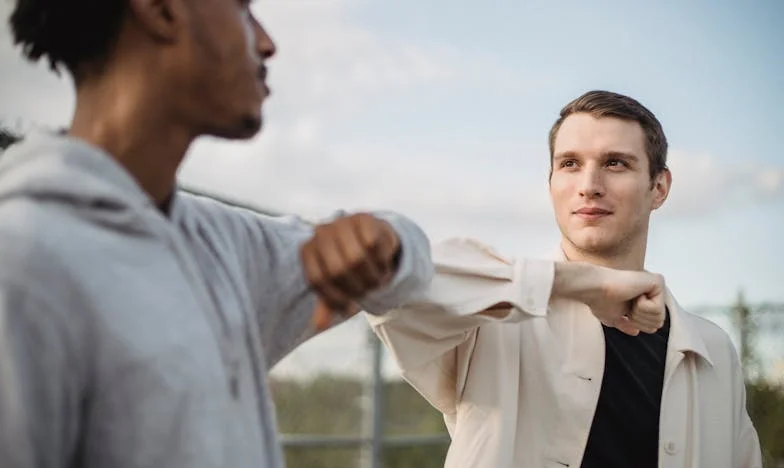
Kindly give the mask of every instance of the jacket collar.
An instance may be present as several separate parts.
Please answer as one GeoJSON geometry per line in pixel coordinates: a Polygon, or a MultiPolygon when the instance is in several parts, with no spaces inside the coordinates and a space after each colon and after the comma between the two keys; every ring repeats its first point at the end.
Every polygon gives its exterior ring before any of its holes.
{"type": "Polygon", "coordinates": [[[666,290],[665,302],[670,313],[670,332],[668,344],[668,351],[684,353],[692,353],[704,359],[711,367],[714,365],[706,345],[699,331],[695,325],[695,318],[689,312],[685,311],[675,299],[668,287],[666,290]]]}

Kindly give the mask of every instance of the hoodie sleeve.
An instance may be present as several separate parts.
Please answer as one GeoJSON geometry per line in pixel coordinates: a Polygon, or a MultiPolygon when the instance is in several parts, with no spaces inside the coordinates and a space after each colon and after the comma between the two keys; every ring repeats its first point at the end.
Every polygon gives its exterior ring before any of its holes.
{"type": "Polygon", "coordinates": [[[81,374],[69,334],[69,325],[57,319],[57,314],[52,313],[52,307],[43,300],[33,295],[25,288],[0,282],[0,466],[18,468],[57,468],[70,466],[75,452],[81,401],[81,374]]]}
{"type": "MultiPolygon", "coordinates": [[[[317,298],[306,280],[299,253],[300,246],[312,237],[314,225],[296,216],[275,217],[261,215],[245,209],[229,207],[203,198],[204,207],[210,210],[212,219],[219,222],[221,231],[228,236],[232,244],[230,251],[240,256],[238,264],[242,265],[243,277],[257,316],[267,363],[270,368],[297,346],[315,334],[310,325],[317,298]]],[[[398,270],[390,283],[368,295],[359,305],[368,313],[379,314],[408,302],[428,286],[434,273],[431,257],[429,239],[418,225],[404,216],[390,212],[375,212],[374,215],[390,223],[396,231],[401,241],[402,255],[398,270]]]]}

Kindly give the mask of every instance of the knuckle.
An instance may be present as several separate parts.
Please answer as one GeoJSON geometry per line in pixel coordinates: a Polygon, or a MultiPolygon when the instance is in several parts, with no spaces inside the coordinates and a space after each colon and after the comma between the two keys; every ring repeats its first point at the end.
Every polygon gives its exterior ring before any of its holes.
{"type": "Polygon", "coordinates": [[[317,238],[323,236],[324,234],[329,232],[337,221],[333,221],[332,223],[327,223],[316,225],[314,229],[314,237],[317,238]]]}
{"type": "Polygon", "coordinates": [[[360,212],[355,215],[356,217],[359,221],[368,223],[372,223],[376,221],[376,217],[373,215],[367,212],[360,212]]]}
{"type": "Polygon", "coordinates": [[[306,278],[311,284],[318,285],[322,284],[324,280],[321,270],[315,266],[311,261],[305,261],[303,266],[304,272],[306,278]]]}
{"type": "Polygon", "coordinates": [[[347,280],[350,275],[351,271],[347,265],[343,264],[344,265],[333,265],[329,273],[328,282],[335,284],[341,283],[347,280]]]}
{"type": "Polygon", "coordinates": [[[324,279],[320,271],[316,269],[312,268],[306,268],[305,273],[306,277],[311,284],[315,287],[320,287],[324,283],[324,279]]]}
{"type": "Polygon", "coordinates": [[[366,215],[363,219],[362,226],[365,237],[370,244],[375,245],[381,241],[383,237],[383,231],[381,223],[379,220],[371,215],[366,215]]]}
{"type": "Polygon", "coordinates": [[[373,217],[369,214],[364,212],[360,212],[351,215],[346,219],[349,221],[355,226],[366,230],[368,226],[372,224],[373,217]]]}
{"type": "Polygon", "coordinates": [[[362,270],[365,266],[367,259],[367,252],[361,247],[357,247],[346,254],[346,260],[347,268],[353,271],[357,271],[362,270]]]}

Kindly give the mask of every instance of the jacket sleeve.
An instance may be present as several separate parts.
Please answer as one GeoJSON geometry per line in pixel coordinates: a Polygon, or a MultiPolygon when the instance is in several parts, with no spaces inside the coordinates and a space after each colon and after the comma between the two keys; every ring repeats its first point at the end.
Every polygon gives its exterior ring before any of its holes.
{"type": "Polygon", "coordinates": [[[455,238],[433,245],[433,259],[437,273],[430,285],[416,300],[380,316],[367,316],[374,331],[383,342],[400,369],[403,376],[422,396],[443,413],[453,413],[456,406],[461,369],[470,359],[473,338],[478,327],[490,323],[513,323],[546,314],[554,276],[554,261],[503,258],[491,248],[475,240],[455,238]]]}

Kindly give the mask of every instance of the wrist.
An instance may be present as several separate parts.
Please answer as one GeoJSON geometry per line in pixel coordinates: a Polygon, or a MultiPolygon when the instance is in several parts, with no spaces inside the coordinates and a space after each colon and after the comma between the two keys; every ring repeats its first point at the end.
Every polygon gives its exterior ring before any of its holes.
{"type": "Polygon", "coordinates": [[[601,267],[582,262],[565,261],[563,262],[555,262],[553,286],[552,290],[551,297],[575,300],[581,302],[585,302],[589,301],[591,297],[601,294],[601,277],[600,273],[601,267]]]}

